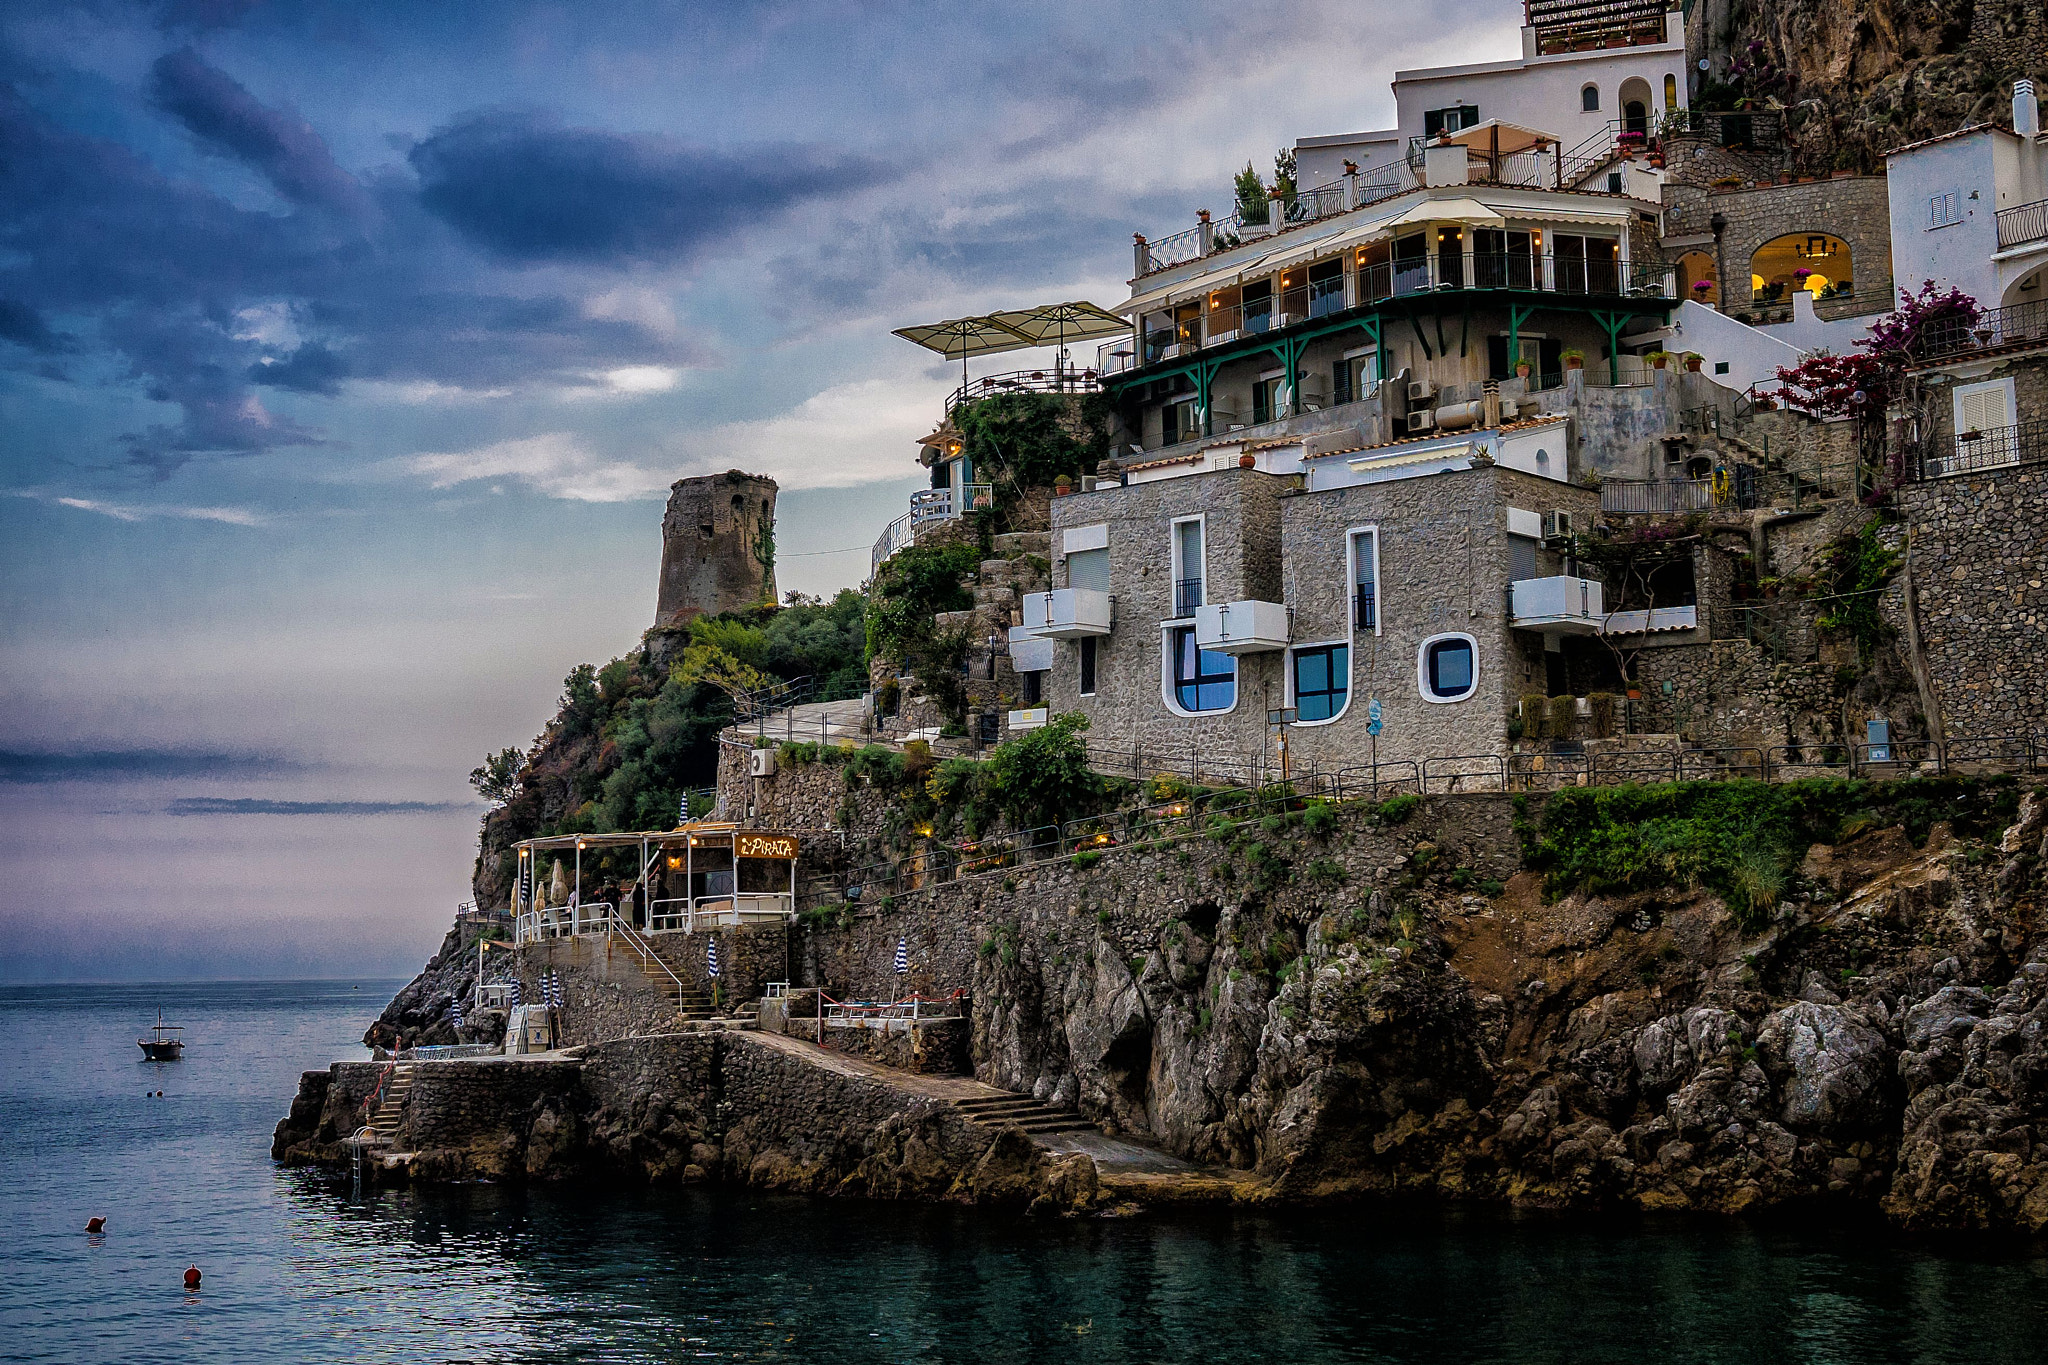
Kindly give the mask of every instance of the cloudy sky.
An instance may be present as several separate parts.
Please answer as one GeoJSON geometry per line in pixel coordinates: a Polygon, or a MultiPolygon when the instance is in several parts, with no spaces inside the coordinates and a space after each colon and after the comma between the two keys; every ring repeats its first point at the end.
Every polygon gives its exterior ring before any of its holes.
{"type": "Polygon", "coordinates": [[[466,895],[477,815],[464,776],[485,752],[535,735],[572,664],[623,653],[651,620],[665,487],[677,477],[737,466],[781,480],[781,585],[825,593],[865,576],[868,545],[918,482],[910,441],[934,420],[957,372],[887,334],[893,326],[1039,301],[1123,299],[1132,231],[1162,235],[1227,202],[1230,170],[1300,136],[1385,125],[1393,68],[1512,55],[1521,6],[1506,0],[1434,5],[1293,0],[916,4],[902,0],[584,4],[245,0],[0,0],[0,879],[0,980],[410,973],[466,895]]]}

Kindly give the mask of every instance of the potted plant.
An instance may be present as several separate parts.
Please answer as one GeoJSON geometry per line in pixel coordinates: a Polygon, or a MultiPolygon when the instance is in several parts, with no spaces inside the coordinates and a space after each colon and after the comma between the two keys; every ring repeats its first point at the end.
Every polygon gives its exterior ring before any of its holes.
{"type": "Polygon", "coordinates": [[[1704,303],[1713,286],[1713,281],[1701,279],[1693,282],[1690,288],[1695,299],[1704,303]]]}
{"type": "Polygon", "coordinates": [[[1527,380],[1532,371],[1532,364],[1526,359],[1519,359],[1516,363],[1515,369],[1517,377],[1527,380]]]}
{"type": "Polygon", "coordinates": [[[1063,497],[1071,494],[1073,490],[1073,482],[1071,476],[1066,474],[1061,474],[1055,477],[1054,486],[1054,495],[1063,497]]]}
{"type": "Polygon", "coordinates": [[[1562,352],[1562,359],[1567,370],[1582,370],[1584,366],[1584,354],[1581,350],[1575,349],[1567,349],[1562,352]]]}
{"type": "Polygon", "coordinates": [[[1687,373],[1700,373],[1703,364],[1704,358],[1699,352],[1686,351],[1682,356],[1687,373]]]}
{"type": "Polygon", "coordinates": [[[1667,368],[1671,355],[1666,351],[1660,349],[1647,354],[1647,358],[1655,370],[1661,371],[1667,368]]]}
{"type": "Polygon", "coordinates": [[[1238,465],[1240,469],[1255,469],[1257,465],[1257,457],[1253,452],[1243,451],[1238,458],[1238,465]]]}

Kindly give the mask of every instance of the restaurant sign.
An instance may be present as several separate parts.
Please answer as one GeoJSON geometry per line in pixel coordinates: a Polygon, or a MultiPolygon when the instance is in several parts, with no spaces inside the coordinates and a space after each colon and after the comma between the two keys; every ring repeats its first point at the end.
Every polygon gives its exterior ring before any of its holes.
{"type": "Polygon", "coordinates": [[[735,853],[740,857],[784,859],[795,859],[798,854],[798,840],[792,835],[773,835],[741,832],[736,835],[735,853]]]}

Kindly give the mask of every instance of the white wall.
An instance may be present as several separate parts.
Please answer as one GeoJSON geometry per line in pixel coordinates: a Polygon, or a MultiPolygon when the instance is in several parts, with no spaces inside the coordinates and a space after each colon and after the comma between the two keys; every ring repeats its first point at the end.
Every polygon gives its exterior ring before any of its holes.
{"type": "Polygon", "coordinates": [[[1702,373],[1721,386],[1742,392],[1755,383],[1776,385],[1778,368],[1796,366],[1806,355],[1800,349],[1692,300],[1685,300],[1677,312],[1666,348],[1675,354],[1691,350],[1703,356],[1702,373]],[[1727,372],[1717,372],[1719,362],[1729,365],[1727,372]]]}
{"type": "Polygon", "coordinates": [[[1621,115],[1620,86],[1631,77],[1641,78],[1650,87],[1649,111],[1652,123],[1663,114],[1664,76],[1676,78],[1678,107],[1685,108],[1687,97],[1687,62],[1680,19],[1673,13],[1666,31],[1675,40],[1661,45],[1528,57],[1511,61],[1397,72],[1394,81],[1398,131],[1403,140],[1424,135],[1424,111],[1460,103],[1479,106],[1479,121],[1496,118],[1558,135],[1567,151],[1621,115]],[[1582,110],[1581,90],[1588,82],[1598,86],[1601,107],[1596,111],[1582,110]]]}
{"type": "Polygon", "coordinates": [[[1397,161],[1404,155],[1405,145],[1394,130],[1377,131],[1300,139],[1295,145],[1297,184],[1304,188],[1315,187],[1337,179],[1344,173],[1343,161],[1350,160],[1366,171],[1397,161]]]}
{"type": "Polygon", "coordinates": [[[1929,279],[1945,288],[1959,288],[1987,306],[1995,306],[1999,296],[1997,270],[1991,258],[1997,251],[1995,215],[1997,204],[1995,140],[2012,136],[1989,129],[1891,154],[1887,159],[1893,278],[1899,288],[1915,292],[1929,279]],[[1931,202],[1947,192],[1957,194],[1961,220],[1946,226],[1931,225],[1931,202]]]}
{"type": "Polygon", "coordinates": [[[1792,318],[1790,322],[1759,327],[1753,330],[1808,353],[1823,349],[1837,355],[1849,353],[1866,334],[1873,316],[1832,320],[1818,318],[1812,293],[1802,289],[1792,292],[1792,318]]]}

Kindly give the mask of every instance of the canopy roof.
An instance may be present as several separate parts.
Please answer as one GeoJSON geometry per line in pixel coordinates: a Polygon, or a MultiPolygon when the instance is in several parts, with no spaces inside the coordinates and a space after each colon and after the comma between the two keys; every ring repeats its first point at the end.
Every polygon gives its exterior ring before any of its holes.
{"type": "Polygon", "coordinates": [[[893,334],[940,354],[948,359],[958,359],[1030,348],[1038,344],[1028,336],[989,317],[977,316],[894,329],[893,334]]]}
{"type": "Polygon", "coordinates": [[[1489,155],[1511,155],[1526,151],[1548,151],[1559,143],[1557,135],[1494,119],[1439,137],[1436,145],[1462,145],[1473,151],[1489,155]]]}
{"type": "Polygon", "coordinates": [[[1475,199],[1467,197],[1443,200],[1426,200],[1412,206],[1398,216],[1373,224],[1371,230],[1376,233],[1399,227],[1440,221],[1468,223],[1497,223],[1505,221],[1502,215],[1475,199]]]}

